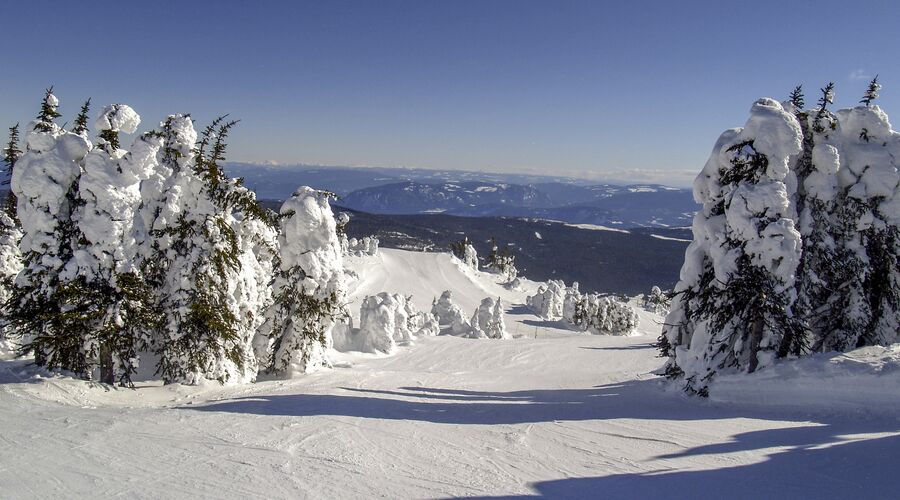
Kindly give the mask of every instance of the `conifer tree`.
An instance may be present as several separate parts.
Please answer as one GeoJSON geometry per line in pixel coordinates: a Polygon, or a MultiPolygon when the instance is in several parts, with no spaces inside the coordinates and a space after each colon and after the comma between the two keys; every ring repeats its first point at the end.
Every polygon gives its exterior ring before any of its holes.
{"type": "Polygon", "coordinates": [[[805,105],[804,97],[802,89],[802,85],[797,85],[792,91],[789,96],[789,101],[793,106],[795,110],[802,110],[805,105]]]}
{"type": "Polygon", "coordinates": [[[799,124],[780,104],[770,99],[760,99],[754,106],[745,129],[728,131],[722,135],[695,186],[695,197],[704,202],[703,210],[697,214],[694,225],[695,237],[687,252],[680,282],[659,343],[660,351],[669,358],[665,371],[670,378],[683,379],[688,392],[706,395],[709,383],[720,370],[753,371],[772,362],[776,356],[803,352],[806,337],[803,325],[793,313],[795,299],[794,278],[800,255],[800,236],[794,227],[787,178],[790,159],[802,151],[802,136],[799,124]]]}
{"type": "Polygon", "coordinates": [[[867,90],[864,95],[860,102],[868,108],[874,100],[878,97],[878,93],[882,87],[878,82],[878,75],[876,75],[871,81],[868,86],[867,90]]]}
{"type": "Polygon", "coordinates": [[[830,114],[827,110],[827,105],[834,102],[834,82],[829,82],[825,87],[820,90],[822,94],[817,103],[817,108],[813,124],[814,132],[821,133],[825,132],[826,128],[822,123],[822,119],[829,119],[829,123],[828,127],[833,129],[834,125],[833,115],[830,114]]]}
{"type": "Polygon", "coordinates": [[[74,121],[72,132],[79,135],[85,135],[88,131],[88,124],[90,103],[91,99],[89,98],[84,103],[74,121]]]}
{"type": "Polygon", "coordinates": [[[60,115],[57,111],[58,101],[50,88],[46,93],[41,105],[41,111],[27,135],[27,151],[19,158],[13,171],[12,188],[18,199],[19,217],[22,222],[23,239],[20,245],[24,254],[24,269],[18,274],[8,306],[6,318],[16,335],[23,339],[22,353],[33,352],[36,365],[69,370],[84,378],[90,378],[92,369],[92,346],[84,342],[93,333],[85,327],[98,311],[85,298],[89,296],[78,281],[64,274],[65,267],[72,259],[77,246],[78,232],[72,214],[78,203],[77,187],[83,159],[91,146],[85,138],[60,129],[53,120],[60,115]]]}
{"type": "MultiPolygon", "coordinates": [[[[19,147],[19,123],[9,128],[9,139],[7,144],[3,151],[4,171],[6,178],[3,182],[4,185],[10,185],[16,163],[23,152],[19,147]]],[[[5,203],[5,211],[15,222],[18,226],[18,220],[16,216],[16,198],[14,193],[10,190],[5,203]]]]}
{"type": "Polygon", "coordinates": [[[192,168],[178,170],[172,182],[178,191],[189,195],[175,201],[182,209],[162,226],[153,229],[155,235],[170,238],[172,247],[167,250],[168,266],[161,293],[165,296],[165,309],[170,311],[160,339],[155,344],[160,357],[159,370],[165,381],[195,383],[204,378],[230,382],[250,381],[256,375],[257,361],[253,354],[253,331],[258,323],[254,314],[245,315],[238,292],[242,267],[247,258],[241,220],[256,220],[271,228],[275,219],[257,204],[254,195],[237,180],[228,178],[222,169],[228,132],[237,122],[220,117],[204,129],[192,154],[192,168]]]}

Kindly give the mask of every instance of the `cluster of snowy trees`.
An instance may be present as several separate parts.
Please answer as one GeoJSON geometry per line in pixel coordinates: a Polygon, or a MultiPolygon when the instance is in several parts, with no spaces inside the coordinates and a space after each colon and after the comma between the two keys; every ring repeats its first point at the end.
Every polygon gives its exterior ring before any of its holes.
{"type": "Polygon", "coordinates": [[[383,292],[376,295],[365,297],[360,308],[360,326],[357,330],[350,325],[334,329],[334,346],[337,350],[392,354],[398,345],[406,345],[421,336],[433,336],[442,334],[479,339],[505,339],[510,337],[506,330],[500,299],[485,298],[476,309],[471,320],[467,320],[462,311],[452,300],[452,293],[448,290],[434,300],[430,313],[416,309],[411,297],[383,292]]]}
{"type": "Polygon", "coordinates": [[[643,305],[645,310],[659,314],[667,314],[671,305],[671,298],[667,292],[665,292],[657,286],[653,286],[648,294],[643,297],[643,305]]]}
{"type": "Polygon", "coordinates": [[[900,175],[896,166],[900,155],[900,134],[892,130],[886,114],[873,101],[881,87],[873,80],[859,106],[832,112],[834,85],[824,87],[816,105],[806,110],[801,87],[796,88],[786,103],[762,98],[753,105],[745,127],[723,132],[694,186],[694,197],[703,207],[693,221],[693,241],[687,249],[681,275],[659,345],[668,361],[664,369],[666,376],[681,381],[688,392],[706,395],[712,378],[722,370],[752,372],[773,363],[775,359],[818,352],[843,351],[870,345],[886,345],[897,341],[900,330],[900,228],[900,175]]]}
{"type": "Polygon", "coordinates": [[[138,136],[127,151],[120,147],[120,133],[135,133],[141,118],[126,104],[105,106],[93,124],[98,136],[91,140],[88,124],[89,100],[67,130],[57,125],[59,102],[50,89],[45,94],[38,117],[24,129],[25,149],[20,150],[17,126],[4,152],[11,180],[11,196],[0,218],[0,260],[3,338],[15,341],[21,354],[33,353],[36,365],[69,371],[80,376],[129,385],[142,357],[157,359],[156,372],[165,382],[197,383],[206,379],[235,383],[253,381],[260,372],[288,375],[324,364],[332,323],[340,313],[344,294],[341,249],[327,194],[303,186],[275,214],[262,209],[240,180],[228,178],[222,170],[227,136],[235,122],[219,118],[198,134],[189,115],[169,115],[158,127],[138,136]]]}
{"type": "Polygon", "coordinates": [[[477,253],[474,247],[468,239],[468,237],[463,237],[465,238],[451,245],[451,251],[454,256],[464,263],[464,265],[474,270],[478,270],[479,265],[477,253]]]}
{"type": "Polygon", "coordinates": [[[473,338],[505,339],[510,337],[506,330],[501,303],[500,299],[484,298],[473,314],[471,320],[467,320],[459,306],[453,303],[451,291],[447,290],[438,298],[434,300],[431,312],[437,320],[442,332],[452,335],[473,338]]]}
{"type": "Polygon", "coordinates": [[[337,230],[343,255],[354,256],[373,256],[378,253],[379,241],[377,237],[371,236],[367,236],[360,238],[348,238],[346,232],[346,227],[350,221],[350,215],[345,212],[341,212],[336,217],[337,230]]]}
{"type": "Polygon", "coordinates": [[[562,280],[551,280],[541,285],[535,294],[526,298],[526,303],[540,318],[551,321],[563,321],[574,329],[599,334],[628,335],[638,327],[638,318],[636,312],[629,306],[613,297],[592,293],[582,294],[579,290],[579,285],[576,281],[568,288],[562,280]]]}
{"type": "Polygon", "coordinates": [[[376,295],[365,297],[360,308],[360,328],[354,331],[352,327],[335,330],[334,341],[335,348],[342,351],[354,351],[392,354],[398,345],[407,344],[419,336],[433,336],[441,333],[437,318],[431,313],[417,310],[410,297],[382,292],[376,295]]]}
{"type": "Polygon", "coordinates": [[[491,251],[487,258],[486,268],[490,271],[500,275],[505,283],[512,283],[518,277],[518,271],[514,263],[515,257],[510,250],[506,246],[503,250],[499,250],[495,239],[491,238],[491,251]]]}

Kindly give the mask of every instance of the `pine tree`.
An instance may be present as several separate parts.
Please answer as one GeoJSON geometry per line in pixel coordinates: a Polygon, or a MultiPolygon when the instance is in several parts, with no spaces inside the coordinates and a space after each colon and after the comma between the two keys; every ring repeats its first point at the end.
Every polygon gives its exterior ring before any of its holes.
{"type": "Polygon", "coordinates": [[[802,85],[799,85],[794,88],[790,94],[789,99],[795,110],[802,110],[805,105],[804,97],[802,89],[802,85]]]}
{"type": "Polygon", "coordinates": [[[670,378],[684,379],[686,391],[706,396],[709,383],[718,372],[725,370],[753,371],[772,362],[776,356],[802,352],[806,336],[803,324],[793,313],[795,297],[793,280],[800,257],[800,237],[793,225],[789,186],[783,181],[788,175],[788,160],[802,151],[802,136],[799,125],[775,100],[763,99],[755,103],[745,129],[723,133],[695,186],[695,195],[705,203],[695,222],[695,240],[687,250],[682,276],[658,346],[669,359],[665,371],[670,378]]]}
{"type": "MultiPolygon", "coordinates": [[[[303,373],[328,363],[324,352],[331,344],[330,331],[337,317],[343,314],[343,275],[340,240],[336,229],[337,225],[328,202],[331,193],[300,187],[282,206],[280,212],[279,256],[277,263],[274,284],[274,301],[265,312],[265,320],[255,343],[257,356],[265,361],[265,371],[285,376],[303,373]]],[[[387,300],[380,295],[372,300],[387,300]]]]}
{"type": "Polygon", "coordinates": [[[237,180],[228,178],[222,169],[228,132],[237,122],[220,117],[203,130],[192,154],[192,168],[173,172],[175,191],[197,194],[174,201],[183,208],[161,227],[154,227],[153,234],[171,240],[171,246],[167,251],[168,265],[161,292],[165,299],[165,309],[170,311],[161,337],[155,344],[160,357],[159,371],[166,382],[196,383],[203,377],[228,382],[251,380],[256,375],[257,361],[253,354],[253,332],[258,322],[255,315],[258,311],[246,314],[241,302],[244,298],[236,296],[247,252],[243,224],[255,219],[270,228],[275,222],[274,217],[257,204],[254,195],[237,180]]]}
{"type": "Polygon", "coordinates": [[[868,108],[874,100],[878,97],[878,93],[882,87],[878,82],[878,75],[876,75],[871,81],[868,86],[867,90],[862,98],[859,102],[863,104],[868,108]]]}
{"type": "Polygon", "coordinates": [[[64,273],[66,265],[72,260],[78,239],[77,227],[71,217],[78,204],[78,182],[82,161],[90,146],[85,138],[61,130],[52,120],[60,115],[55,111],[59,103],[49,88],[43,100],[37,122],[27,136],[28,150],[17,160],[12,187],[18,199],[19,215],[23,223],[22,250],[24,254],[24,267],[17,277],[6,312],[6,319],[16,335],[23,339],[22,353],[33,352],[36,365],[69,370],[85,378],[91,378],[93,345],[85,340],[90,339],[92,333],[86,326],[98,311],[91,302],[86,300],[90,293],[82,279],[64,273]],[[61,139],[65,139],[65,147],[59,147],[61,139]]]}
{"type": "Polygon", "coordinates": [[[45,91],[45,95],[42,101],[40,113],[38,115],[34,130],[44,132],[53,132],[56,127],[54,120],[62,115],[57,110],[59,104],[58,100],[53,94],[53,87],[51,86],[45,91]]]}
{"type": "MultiPolygon", "coordinates": [[[[9,140],[3,151],[3,160],[5,165],[4,172],[6,178],[3,182],[4,185],[10,185],[16,163],[23,152],[18,146],[19,142],[19,123],[9,128],[9,140]]],[[[5,209],[6,213],[14,220],[16,225],[18,225],[18,220],[16,214],[16,198],[11,189],[6,200],[5,209]]]]}
{"type": "Polygon", "coordinates": [[[91,99],[89,98],[82,106],[74,121],[74,125],[72,129],[72,132],[79,135],[85,135],[88,131],[88,124],[90,103],[91,99]]]}
{"type": "Polygon", "coordinates": [[[813,124],[813,130],[818,133],[823,133],[826,129],[822,124],[822,120],[828,118],[830,122],[829,128],[834,129],[834,124],[833,117],[827,110],[827,105],[834,103],[834,82],[829,82],[824,88],[820,89],[822,94],[817,103],[817,108],[813,124]]]}

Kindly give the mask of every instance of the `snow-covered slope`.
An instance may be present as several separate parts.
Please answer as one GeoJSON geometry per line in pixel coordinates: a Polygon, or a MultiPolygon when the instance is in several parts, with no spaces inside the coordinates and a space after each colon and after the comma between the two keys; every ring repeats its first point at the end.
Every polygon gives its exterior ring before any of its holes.
{"type": "Polygon", "coordinates": [[[138,390],[112,389],[58,376],[38,375],[22,361],[0,361],[0,490],[5,498],[87,497],[174,498],[443,498],[458,496],[544,498],[893,498],[900,485],[895,465],[900,457],[900,427],[892,403],[900,400],[896,350],[853,354],[853,365],[834,358],[827,369],[813,359],[756,373],[746,385],[720,378],[721,389],[708,401],[670,390],[650,372],[662,364],[651,344],[659,333],[658,317],[641,311],[641,337],[605,337],[567,332],[524,311],[520,303],[536,284],[525,282],[523,292],[508,291],[493,282],[492,276],[463,269],[446,255],[387,250],[372,258],[351,259],[348,265],[359,277],[349,284],[353,310],[362,296],[382,290],[412,294],[417,307],[429,307],[433,296],[448,288],[468,315],[484,296],[500,296],[507,311],[507,329],[520,337],[508,340],[477,340],[452,337],[424,337],[390,357],[348,353],[334,357],[335,368],[288,381],[267,381],[239,387],[138,384],[138,390]],[[858,377],[881,376],[881,394],[861,394],[849,404],[834,404],[828,387],[844,369],[858,377]],[[773,383],[763,377],[776,377],[780,387],[806,391],[791,405],[789,390],[765,392],[773,383]]]}

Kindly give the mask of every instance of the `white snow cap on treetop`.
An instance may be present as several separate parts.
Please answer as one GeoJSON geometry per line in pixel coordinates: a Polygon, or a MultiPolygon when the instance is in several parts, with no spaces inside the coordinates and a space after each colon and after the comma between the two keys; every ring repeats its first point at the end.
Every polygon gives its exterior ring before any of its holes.
{"type": "Polygon", "coordinates": [[[96,120],[94,125],[96,130],[109,130],[131,134],[136,130],[140,123],[140,117],[130,106],[123,104],[112,104],[104,107],[96,120]]]}
{"type": "Polygon", "coordinates": [[[768,176],[775,180],[783,180],[788,173],[790,156],[798,154],[802,148],[802,134],[799,123],[793,115],[785,111],[780,103],[770,98],[762,98],[755,102],[751,109],[751,115],[741,133],[741,138],[752,139],[757,152],[766,155],[769,161],[768,176]]]}
{"type": "Polygon", "coordinates": [[[59,101],[57,97],[51,93],[47,96],[46,100],[48,105],[54,107],[58,107],[59,103],[59,101]]]}

